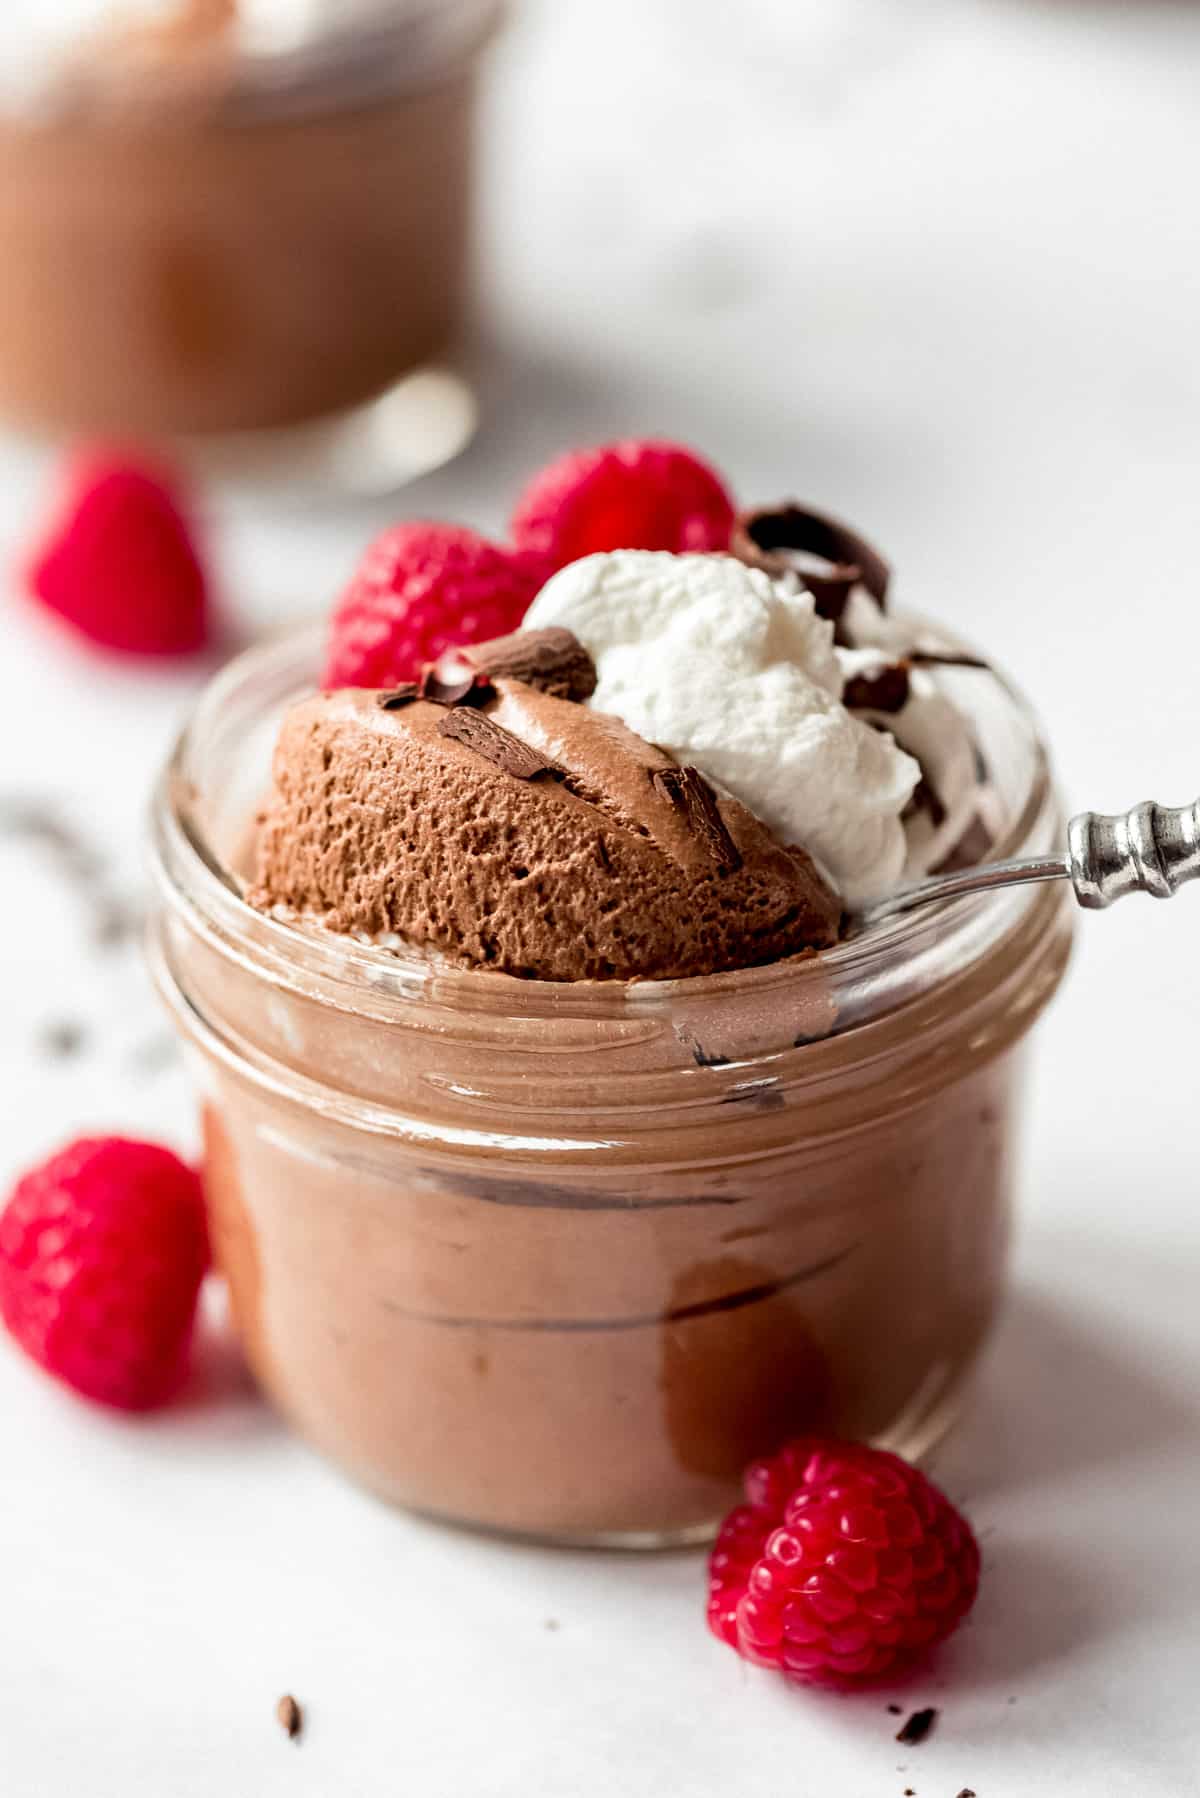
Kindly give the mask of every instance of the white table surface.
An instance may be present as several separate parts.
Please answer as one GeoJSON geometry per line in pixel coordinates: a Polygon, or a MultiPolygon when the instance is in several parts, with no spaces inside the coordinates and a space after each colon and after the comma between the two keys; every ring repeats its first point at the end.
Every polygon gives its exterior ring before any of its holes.
{"type": "MultiPolygon", "coordinates": [[[[882,1695],[844,1701],[803,1695],[741,1665],[703,1631],[701,1557],[597,1557],[508,1548],[388,1513],[292,1442],[245,1385],[234,1356],[210,1345],[187,1404],[157,1420],[125,1424],[72,1402],[0,1344],[0,1790],[6,1798],[275,1798],[528,1798],[710,1798],[953,1798],[965,1785],[984,1798],[1172,1798],[1200,1787],[1200,1330],[1196,1144],[1200,894],[1163,909],[1141,899],[1083,923],[1075,971],[1043,1031],[1034,1086],[1015,1292],[970,1417],[936,1463],[983,1536],[987,1571],[975,1618],[909,1699],[941,1707],[936,1736],[902,1751],[882,1695]],[[308,1730],[291,1746],[272,1718],[284,1690],[304,1701],[308,1730]]],[[[626,429],[681,434],[709,448],[748,498],[793,492],[844,511],[895,557],[901,597],[961,624],[1017,672],[1050,720],[1068,797],[1104,809],[1196,794],[1199,615],[1200,8],[1141,0],[742,0],[541,0],[501,49],[487,126],[485,431],[462,461],[394,503],[293,513],[222,503],[213,524],[231,610],[245,630],[325,604],[375,524],[409,510],[498,524],[517,477],[555,446],[626,429]]],[[[81,906],[40,854],[0,833],[4,917],[0,1177],[86,1127],[195,1141],[190,1097],[132,947],[96,953],[81,906]],[[41,1033],[58,1020],[87,1031],[73,1059],[48,1059],[41,1033]]],[[[137,897],[139,827],[149,779],[199,677],[113,668],[67,646],[12,597],[2,608],[0,797],[51,801],[104,847],[113,891],[137,897]]],[[[46,469],[14,448],[0,460],[0,550],[12,560],[36,512],[46,469]]]]}

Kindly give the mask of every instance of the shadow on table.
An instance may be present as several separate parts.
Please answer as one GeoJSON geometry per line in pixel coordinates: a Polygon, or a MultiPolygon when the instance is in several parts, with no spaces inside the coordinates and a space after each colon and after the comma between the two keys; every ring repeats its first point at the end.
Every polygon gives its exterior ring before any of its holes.
{"type": "Polygon", "coordinates": [[[1174,1440],[1200,1439],[1200,1413],[1194,1398],[1145,1366],[1145,1347],[1103,1315],[1071,1307],[1034,1290],[1020,1288],[1011,1300],[995,1345],[989,1354],[966,1418],[935,1462],[937,1477],[969,1506],[1017,1487],[1046,1488],[1115,1461],[1131,1464],[1174,1440]]]}

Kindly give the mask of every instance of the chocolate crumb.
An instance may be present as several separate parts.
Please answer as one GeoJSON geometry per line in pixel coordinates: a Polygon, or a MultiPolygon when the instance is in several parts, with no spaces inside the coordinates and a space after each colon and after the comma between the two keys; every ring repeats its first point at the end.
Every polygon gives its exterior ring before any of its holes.
{"type": "Polygon", "coordinates": [[[684,816],[689,827],[705,844],[717,866],[733,871],[741,866],[741,856],[720,814],[715,796],[697,768],[690,766],[669,766],[652,770],[651,782],[684,816]]]}
{"type": "Polygon", "coordinates": [[[563,773],[549,759],[479,711],[460,707],[449,710],[438,726],[440,734],[460,742],[513,777],[522,780],[533,780],[543,775],[560,780],[563,773]]]}
{"type": "Polygon", "coordinates": [[[83,1025],[73,1020],[63,1019],[48,1023],[39,1034],[38,1047],[41,1054],[48,1059],[60,1061],[72,1059],[80,1054],[87,1041],[87,1032],[83,1025]]]}
{"type": "Polygon", "coordinates": [[[376,699],[377,706],[384,711],[398,710],[415,701],[419,695],[418,685],[414,682],[406,682],[392,689],[379,693],[376,699]]]}
{"type": "Polygon", "coordinates": [[[883,665],[875,674],[863,673],[850,677],[846,682],[843,695],[843,704],[853,710],[867,710],[891,714],[896,714],[903,710],[909,700],[911,688],[907,660],[883,665]]]}
{"type": "Polygon", "coordinates": [[[693,1059],[698,1067],[705,1068],[722,1067],[732,1065],[729,1057],[719,1054],[710,1055],[698,1044],[693,1044],[692,1049],[693,1059]]]}
{"type": "Polygon", "coordinates": [[[916,1798],[915,1788],[907,1787],[904,1790],[903,1798],[916,1798]]]}
{"type": "Polygon", "coordinates": [[[911,1714],[896,1735],[895,1740],[906,1745],[918,1745],[926,1740],[933,1730],[937,1722],[938,1712],[935,1707],[927,1707],[911,1714]]]}
{"type": "Polygon", "coordinates": [[[884,610],[891,573],[888,564],[863,538],[836,519],[790,502],[741,512],[735,523],[729,548],[735,557],[776,577],[794,571],[814,597],[818,614],[839,624],[854,586],[861,584],[884,610]],[[825,565],[814,570],[813,560],[825,565]]]}
{"type": "Polygon", "coordinates": [[[303,1710],[293,1695],[287,1694],[279,1699],[276,1708],[276,1718],[291,1740],[297,1740],[302,1733],[304,1722],[303,1710]]]}
{"type": "Polygon", "coordinates": [[[493,680],[504,678],[521,682],[554,697],[581,703],[592,696],[597,684],[596,670],[592,657],[571,631],[559,626],[539,630],[520,631],[454,653],[493,680]]]}
{"type": "Polygon", "coordinates": [[[956,1798],[976,1798],[976,1794],[972,1789],[964,1787],[958,1794],[956,1798]]]}
{"type": "Polygon", "coordinates": [[[888,1713],[899,1716],[903,1714],[901,1705],[894,1703],[890,1703],[886,1706],[888,1713]]]}

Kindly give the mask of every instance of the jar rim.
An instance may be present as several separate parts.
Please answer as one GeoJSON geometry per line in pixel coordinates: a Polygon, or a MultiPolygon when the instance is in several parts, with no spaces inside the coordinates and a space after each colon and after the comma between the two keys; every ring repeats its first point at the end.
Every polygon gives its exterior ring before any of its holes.
{"type": "MultiPolygon", "coordinates": [[[[285,987],[302,975],[307,988],[345,1009],[386,1010],[389,1001],[409,1002],[434,988],[442,1005],[515,1015],[596,1016],[634,1013],[685,1000],[769,992],[777,984],[815,978],[843,989],[870,984],[934,951],[948,968],[980,958],[1019,925],[1036,899],[1037,887],[1022,887],[897,916],[829,949],[750,966],[683,978],[563,982],[535,980],[352,939],[251,907],[199,815],[196,758],[205,735],[258,684],[268,684],[277,706],[313,688],[324,628],[316,623],[281,632],[233,659],[210,681],[174,743],[154,790],[151,819],[152,870],[169,904],[186,909],[194,926],[220,941],[222,952],[256,965],[285,987]]],[[[1027,735],[1031,761],[1028,785],[1004,833],[988,852],[997,859],[1049,850],[1060,821],[1049,757],[1034,711],[1014,682],[988,664],[1013,718],[1027,735]]]]}

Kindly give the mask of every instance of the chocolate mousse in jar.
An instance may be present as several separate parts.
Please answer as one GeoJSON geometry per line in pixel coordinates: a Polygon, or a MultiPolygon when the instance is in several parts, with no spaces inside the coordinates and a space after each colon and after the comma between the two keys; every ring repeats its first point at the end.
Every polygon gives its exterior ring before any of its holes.
{"type": "Polygon", "coordinates": [[[0,275],[0,412],[18,426],[188,442],[341,416],[408,379],[409,427],[429,440],[407,444],[414,470],[446,451],[446,432],[464,434],[470,406],[419,373],[441,363],[457,344],[466,293],[475,101],[482,51],[496,24],[497,0],[143,0],[130,6],[87,0],[66,9],[15,0],[0,26],[0,228],[6,248],[0,275]]]}
{"type": "Polygon", "coordinates": [[[552,1542],[655,1546],[705,1539],[737,1496],[744,1464],[807,1432],[845,1434],[920,1457],[954,1420],[1004,1294],[1027,1035],[1062,976],[1071,936],[1070,902],[1057,886],[1027,886],[846,935],[843,908],[914,870],[1048,851],[1061,824],[1039,727],[1013,686],[948,640],[908,625],[902,670],[881,619],[832,625],[798,583],[724,557],[619,554],[576,561],[543,588],[520,634],[466,652],[419,683],[320,693],[321,633],[300,634],[241,657],[210,687],[163,776],[153,825],[160,900],[151,945],[158,982],[203,1080],[211,1227],[247,1355],[264,1389],[303,1435],[356,1478],[395,1503],[458,1522],[552,1542]],[[674,662],[656,640],[632,660],[621,652],[668,612],[674,662]],[[726,689],[717,731],[704,708],[726,689]]]}

